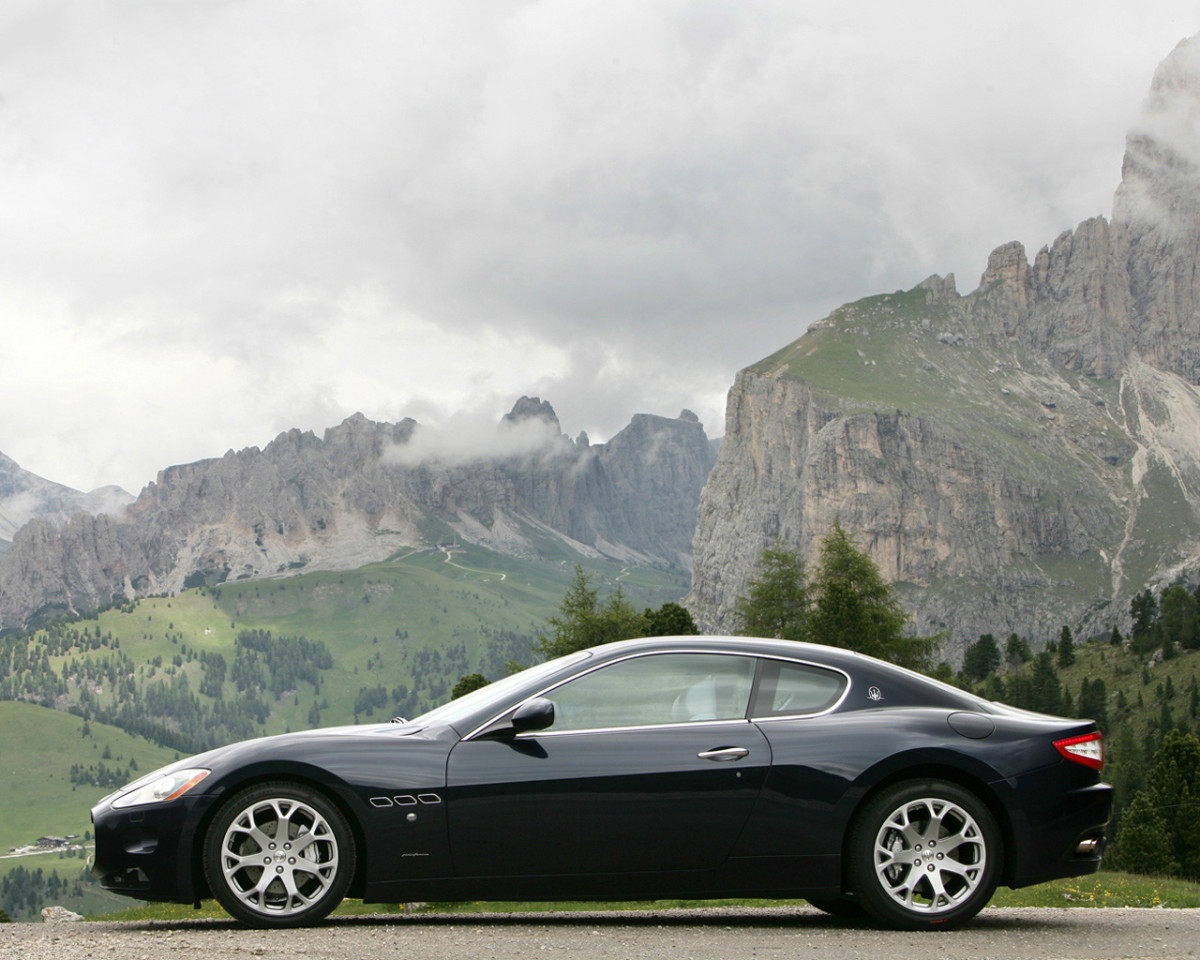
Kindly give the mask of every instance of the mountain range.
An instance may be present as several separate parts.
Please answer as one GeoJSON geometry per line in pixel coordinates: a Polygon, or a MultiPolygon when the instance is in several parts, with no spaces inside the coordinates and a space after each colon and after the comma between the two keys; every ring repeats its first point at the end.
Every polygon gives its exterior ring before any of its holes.
{"type": "Polygon", "coordinates": [[[379,424],[357,414],[323,433],[287,431],[267,445],[166,469],[131,502],[111,490],[70,497],[49,483],[19,485],[10,460],[0,460],[0,507],[10,519],[12,545],[0,560],[0,628],[19,627],[137,597],[316,570],[347,570],[449,539],[528,559],[562,551],[693,571],[687,605],[709,631],[735,630],[734,606],[765,547],[781,538],[811,561],[835,521],[850,531],[899,589],[920,633],[946,633],[949,660],[981,632],[1053,637],[1064,623],[1083,636],[1126,624],[1132,595],[1200,572],[1200,38],[1183,41],[1159,67],[1127,148],[1111,215],[1086,220],[1029,256],[1018,242],[994,250],[974,291],[960,295],[954,275],[933,275],[913,288],[850,302],[809,327],[804,336],[739,373],[730,391],[720,454],[694,415],[638,416],[606,444],[565,436],[549,403],[522,397],[489,434],[467,438],[425,428],[412,420],[379,424]]]}
{"type": "Polygon", "coordinates": [[[188,587],[290,575],[299,571],[352,569],[440,541],[476,544],[511,556],[534,557],[568,547],[577,554],[687,569],[700,490],[715,458],[714,448],[694,414],[685,411],[676,419],[640,414],[606,444],[591,444],[586,436],[567,438],[550,403],[524,396],[487,437],[465,439],[424,429],[413,420],[378,424],[357,413],[320,436],[296,430],[283,433],[262,449],[255,447],[164,470],[131,502],[114,512],[34,517],[18,529],[0,563],[0,627],[18,627],[139,597],[175,592],[188,587]]]}

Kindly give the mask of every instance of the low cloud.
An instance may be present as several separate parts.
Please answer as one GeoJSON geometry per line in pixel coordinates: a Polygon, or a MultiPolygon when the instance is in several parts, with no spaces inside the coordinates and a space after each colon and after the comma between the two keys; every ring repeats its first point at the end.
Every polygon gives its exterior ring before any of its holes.
{"type": "Polygon", "coordinates": [[[482,460],[493,460],[568,451],[571,442],[560,432],[557,424],[537,417],[516,421],[487,422],[480,416],[458,415],[430,428],[418,425],[407,443],[394,445],[385,450],[382,457],[384,461],[398,466],[413,467],[428,463],[455,465],[482,460]]]}
{"type": "Polygon", "coordinates": [[[1143,105],[1141,115],[1134,127],[1134,132],[1145,135],[1173,151],[1182,159],[1195,167],[1200,165],[1200,35],[1182,42],[1173,50],[1156,71],[1150,93],[1143,105]]]}
{"type": "Polygon", "coordinates": [[[1200,37],[1194,37],[1179,44],[1156,71],[1150,92],[1127,140],[1124,175],[1114,206],[1114,219],[1150,225],[1167,237],[1187,236],[1192,232],[1197,213],[1196,190],[1200,180],[1200,37]]]}

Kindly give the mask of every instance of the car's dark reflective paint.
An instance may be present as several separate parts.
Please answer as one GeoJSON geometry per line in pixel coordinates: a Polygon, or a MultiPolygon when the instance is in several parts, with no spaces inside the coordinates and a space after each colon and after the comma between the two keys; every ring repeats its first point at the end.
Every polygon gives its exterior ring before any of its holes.
{"type": "Polygon", "coordinates": [[[190,902],[212,894],[241,921],[260,926],[294,926],[319,920],[345,895],[377,902],[470,899],[804,897],[833,912],[863,911],[891,925],[914,928],[960,924],[984,906],[997,884],[1018,886],[1097,870],[1111,806],[1111,788],[1099,781],[1103,755],[1093,722],[1042,716],[990,703],[908,671],[842,650],[780,641],[696,637],[626,641],[563,658],[484,688],[408,723],[332,728],[242,742],[178,762],[103,799],[92,811],[96,836],[95,872],[105,887],[143,899],[190,902]]]}

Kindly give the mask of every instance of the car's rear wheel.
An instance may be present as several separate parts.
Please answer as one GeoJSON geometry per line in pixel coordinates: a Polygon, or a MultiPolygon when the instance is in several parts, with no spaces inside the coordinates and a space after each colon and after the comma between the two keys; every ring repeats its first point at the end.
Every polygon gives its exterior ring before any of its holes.
{"type": "Polygon", "coordinates": [[[279,782],[253,786],[232,796],[218,811],[207,831],[204,848],[204,869],[211,892],[231,915],[249,925],[259,927],[294,927],[314,923],[328,914],[343,899],[355,869],[355,851],[352,833],[341,811],[321,793],[301,785],[279,782]]]}
{"type": "Polygon", "coordinates": [[[896,784],[869,800],[853,824],[848,841],[848,873],[856,899],[869,914],[888,925],[905,929],[948,928],[970,919],[990,900],[998,881],[1003,849],[994,816],[974,794],[952,783],[936,780],[915,780],[896,784]]]}

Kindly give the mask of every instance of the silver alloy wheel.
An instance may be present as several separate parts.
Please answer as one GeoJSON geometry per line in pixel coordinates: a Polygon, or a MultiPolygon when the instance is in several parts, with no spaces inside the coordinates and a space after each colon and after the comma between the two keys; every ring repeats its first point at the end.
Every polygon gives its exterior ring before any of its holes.
{"type": "Polygon", "coordinates": [[[230,892],[247,908],[257,914],[282,918],[308,910],[324,898],[337,877],[339,866],[339,846],[332,827],[325,817],[311,805],[289,797],[270,797],[252,803],[234,816],[221,841],[220,868],[230,892]]]}
{"type": "Polygon", "coordinates": [[[970,813],[961,806],[944,798],[926,797],[906,801],[885,819],[874,840],[873,868],[882,888],[889,897],[906,910],[927,914],[934,914],[954,909],[970,897],[982,883],[987,866],[987,844],[982,830],[970,813]]]}

